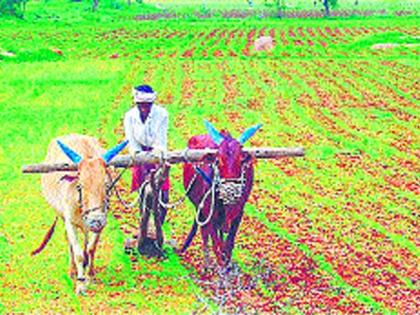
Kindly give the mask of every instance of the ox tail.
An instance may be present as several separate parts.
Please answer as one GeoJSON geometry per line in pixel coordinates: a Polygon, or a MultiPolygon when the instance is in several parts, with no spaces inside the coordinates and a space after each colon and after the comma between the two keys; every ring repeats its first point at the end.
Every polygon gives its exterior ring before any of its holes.
{"type": "Polygon", "coordinates": [[[186,251],[186,250],[190,245],[197,231],[197,227],[198,227],[196,220],[194,220],[194,222],[187,238],[185,241],[183,246],[181,250],[179,251],[182,253],[186,251]]]}
{"type": "Polygon", "coordinates": [[[38,254],[39,253],[43,250],[51,238],[53,233],[54,233],[55,228],[58,218],[57,216],[53,224],[48,231],[43,240],[41,244],[36,250],[32,251],[31,255],[33,256],[38,254]]]}

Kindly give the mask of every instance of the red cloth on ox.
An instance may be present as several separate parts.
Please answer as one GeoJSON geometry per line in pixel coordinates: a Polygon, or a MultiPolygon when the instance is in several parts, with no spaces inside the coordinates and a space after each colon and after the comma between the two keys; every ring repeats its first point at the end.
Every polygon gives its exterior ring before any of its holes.
{"type": "MultiPolygon", "coordinates": [[[[157,168],[159,164],[145,164],[138,166],[134,166],[131,168],[132,174],[131,192],[138,190],[139,188],[143,183],[147,176],[151,171],[152,170],[157,168]]],[[[170,189],[170,185],[169,176],[162,185],[161,188],[163,191],[167,191],[170,189]]]]}

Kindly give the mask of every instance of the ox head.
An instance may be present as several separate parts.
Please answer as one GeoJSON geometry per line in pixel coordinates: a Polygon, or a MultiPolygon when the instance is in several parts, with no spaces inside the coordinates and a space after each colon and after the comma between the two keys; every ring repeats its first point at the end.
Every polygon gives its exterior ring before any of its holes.
{"type": "Polygon", "coordinates": [[[56,141],[61,149],[72,161],[78,165],[78,172],[77,176],[65,176],[64,179],[72,182],[76,182],[76,187],[79,192],[79,200],[82,214],[83,223],[87,229],[93,232],[100,232],[106,224],[106,213],[108,206],[108,192],[109,178],[107,174],[107,166],[110,161],[127,145],[128,141],[124,141],[108,151],[101,156],[83,158],[77,153],[59,140],[56,141]]]}
{"type": "Polygon", "coordinates": [[[217,157],[219,166],[219,170],[221,178],[237,178],[241,176],[242,167],[243,163],[250,159],[250,156],[242,151],[243,144],[253,136],[262,126],[262,124],[258,124],[247,129],[236,139],[231,136],[228,131],[217,131],[215,127],[209,122],[205,121],[206,128],[213,141],[218,145],[218,153],[217,157]]]}

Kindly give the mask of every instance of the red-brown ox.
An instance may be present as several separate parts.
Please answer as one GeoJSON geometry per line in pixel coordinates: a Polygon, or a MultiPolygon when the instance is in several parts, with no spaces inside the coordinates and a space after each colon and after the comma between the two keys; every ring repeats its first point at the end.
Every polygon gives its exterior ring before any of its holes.
{"type": "Polygon", "coordinates": [[[84,294],[89,280],[95,276],[94,265],[94,256],[101,232],[106,224],[106,216],[108,205],[108,196],[110,189],[111,179],[107,171],[107,164],[126,146],[127,140],[106,152],[95,138],[81,135],[68,135],[52,141],[49,145],[45,163],[68,163],[69,159],[78,165],[78,172],[57,172],[43,174],[41,180],[43,194],[47,201],[56,211],[57,217],[38,250],[33,251],[33,255],[38,254],[47,244],[53,233],[58,217],[61,217],[64,221],[70,256],[70,277],[77,276],[76,287],[76,294],[84,294]],[[84,237],[83,250],[79,244],[77,230],[81,231],[84,237]]]}
{"type": "Polygon", "coordinates": [[[241,221],[245,204],[250,194],[253,183],[253,158],[242,150],[243,145],[262,125],[257,125],[248,129],[236,140],[226,131],[219,132],[206,120],[207,135],[198,135],[191,138],[188,143],[188,149],[202,149],[209,148],[218,150],[215,160],[211,162],[201,163],[184,163],[184,186],[190,199],[197,209],[197,214],[191,230],[181,250],[182,253],[187,249],[196,233],[198,225],[200,226],[206,267],[209,263],[208,250],[208,239],[212,237],[213,249],[219,266],[225,266],[230,262],[236,234],[241,221]]]}

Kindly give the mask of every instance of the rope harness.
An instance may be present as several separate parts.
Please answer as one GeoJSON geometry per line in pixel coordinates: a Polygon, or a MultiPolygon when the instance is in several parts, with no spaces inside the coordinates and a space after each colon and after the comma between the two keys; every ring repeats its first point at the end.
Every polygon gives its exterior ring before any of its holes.
{"type": "MultiPolygon", "coordinates": [[[[217,163],[217,160],[211,164],[211,168],[214,174],[208,189],[204,194],[200,202],[197,207],[197,211],[195,216],[195,220],[198,226],[203,227],[209,223],[214,213],[215,202],[217,198],[226,206],[231,206],[237,203],[243,195],[246,182],[245,172],[248,167],[248,163],[243,163],[241,166],[241,174],[239,178],[221,178],[217,163]],[[210,195],[211,200],[210,207],[208,216],[204,220],[200,221],[200,216],[205,204],[210,195]]],[[[209,179],[203,177],[198,167],[194,166],[195,172],[186,189],[184,194],[175,203],[165,203],[163,200],[163,191],[159,188],[158,199],[159,205],[167,209],[174,209],[180,206],[186,199],[196,181],[199,174],[207,181],[209,179]]],[[[121,203],[126,209],[136,207],[141,205],[142,212],[146,205],[146,199],[143,193],[147,184],[149,184],[150,180],[146,179],[138,190],[138,198],[130,204],[125,203],[121,198],[116,188],[115,190],[117,197],[121,203]]],[[[118,180],[127,169],[126,167],[113,183],[112,188],[118,180]]],[[[185,162],[190,162],[185,158],[184,156],[185,162]]]]}
{"type": "MultiPolygon", "coordinates": [[[[118,182],[122,175],[125,170],[122,172],[113,180],[108,171],[107,173],[109,180],[110,178],[111,184],[107,186],[103,209],[106,214],[109,207],[109,199],[113,189],[117,192],[115,188],[116,183],[118,182]]],[[[82,211],[81,216],[85,216],[94,211],[100,210],[103,207],[99,206],[95,207],[84,210],[83,209],[83,197],[82,186],[79,184],[76,185],[76,190],[77,190],[79,194],[78,203],[79,201],[79,206],[82,211]]]]}
{"type": "Polygon", "coordinates": [[[145,210],[146,204],[146,197],[144,193],[144,191],[146,187],[146,185],[150,183],[150,179],[149,181],[148,179],[144,181],[138,190],[138,204],[142,206],[140,207],[141,215],[142,217],[143,215],[145,210]]]}
{"type": "MultiPolygon", "coordinates": [[[[217,180],[213,179],[210,187],[204,195],[199,205],[198,205],[195,219],[198,226],[202,227],[208,224],[212,217],[214,212],[214,207],[215,203],[217,180]],[[201,212],[204,207],[204,204],[207,199],[210,193],[211,195],[211,202],[209,214],[207,218],[203,221],[200,221],[199,217],[200,217],[201,212]]],[[[214,170],[215,163],[212,164],[212,169],[214,170]]]]}
{"type": "Polygon", "coordinates": [[[86,216],[90,213],[101,209],[102,207],[103,209],[106,214],[109,206],[109,202],[110,192],[112,190],[107,190],[104,202],[104,206],[103,207],[99,206],[91,208],[84,210],[83,207],[83,197],[82,188],[80,184],[78,184],[77,183],[76,188],[79,194],[79,206],[82,211],[81,216],[82,214],[82,217],[86,216]]]}

